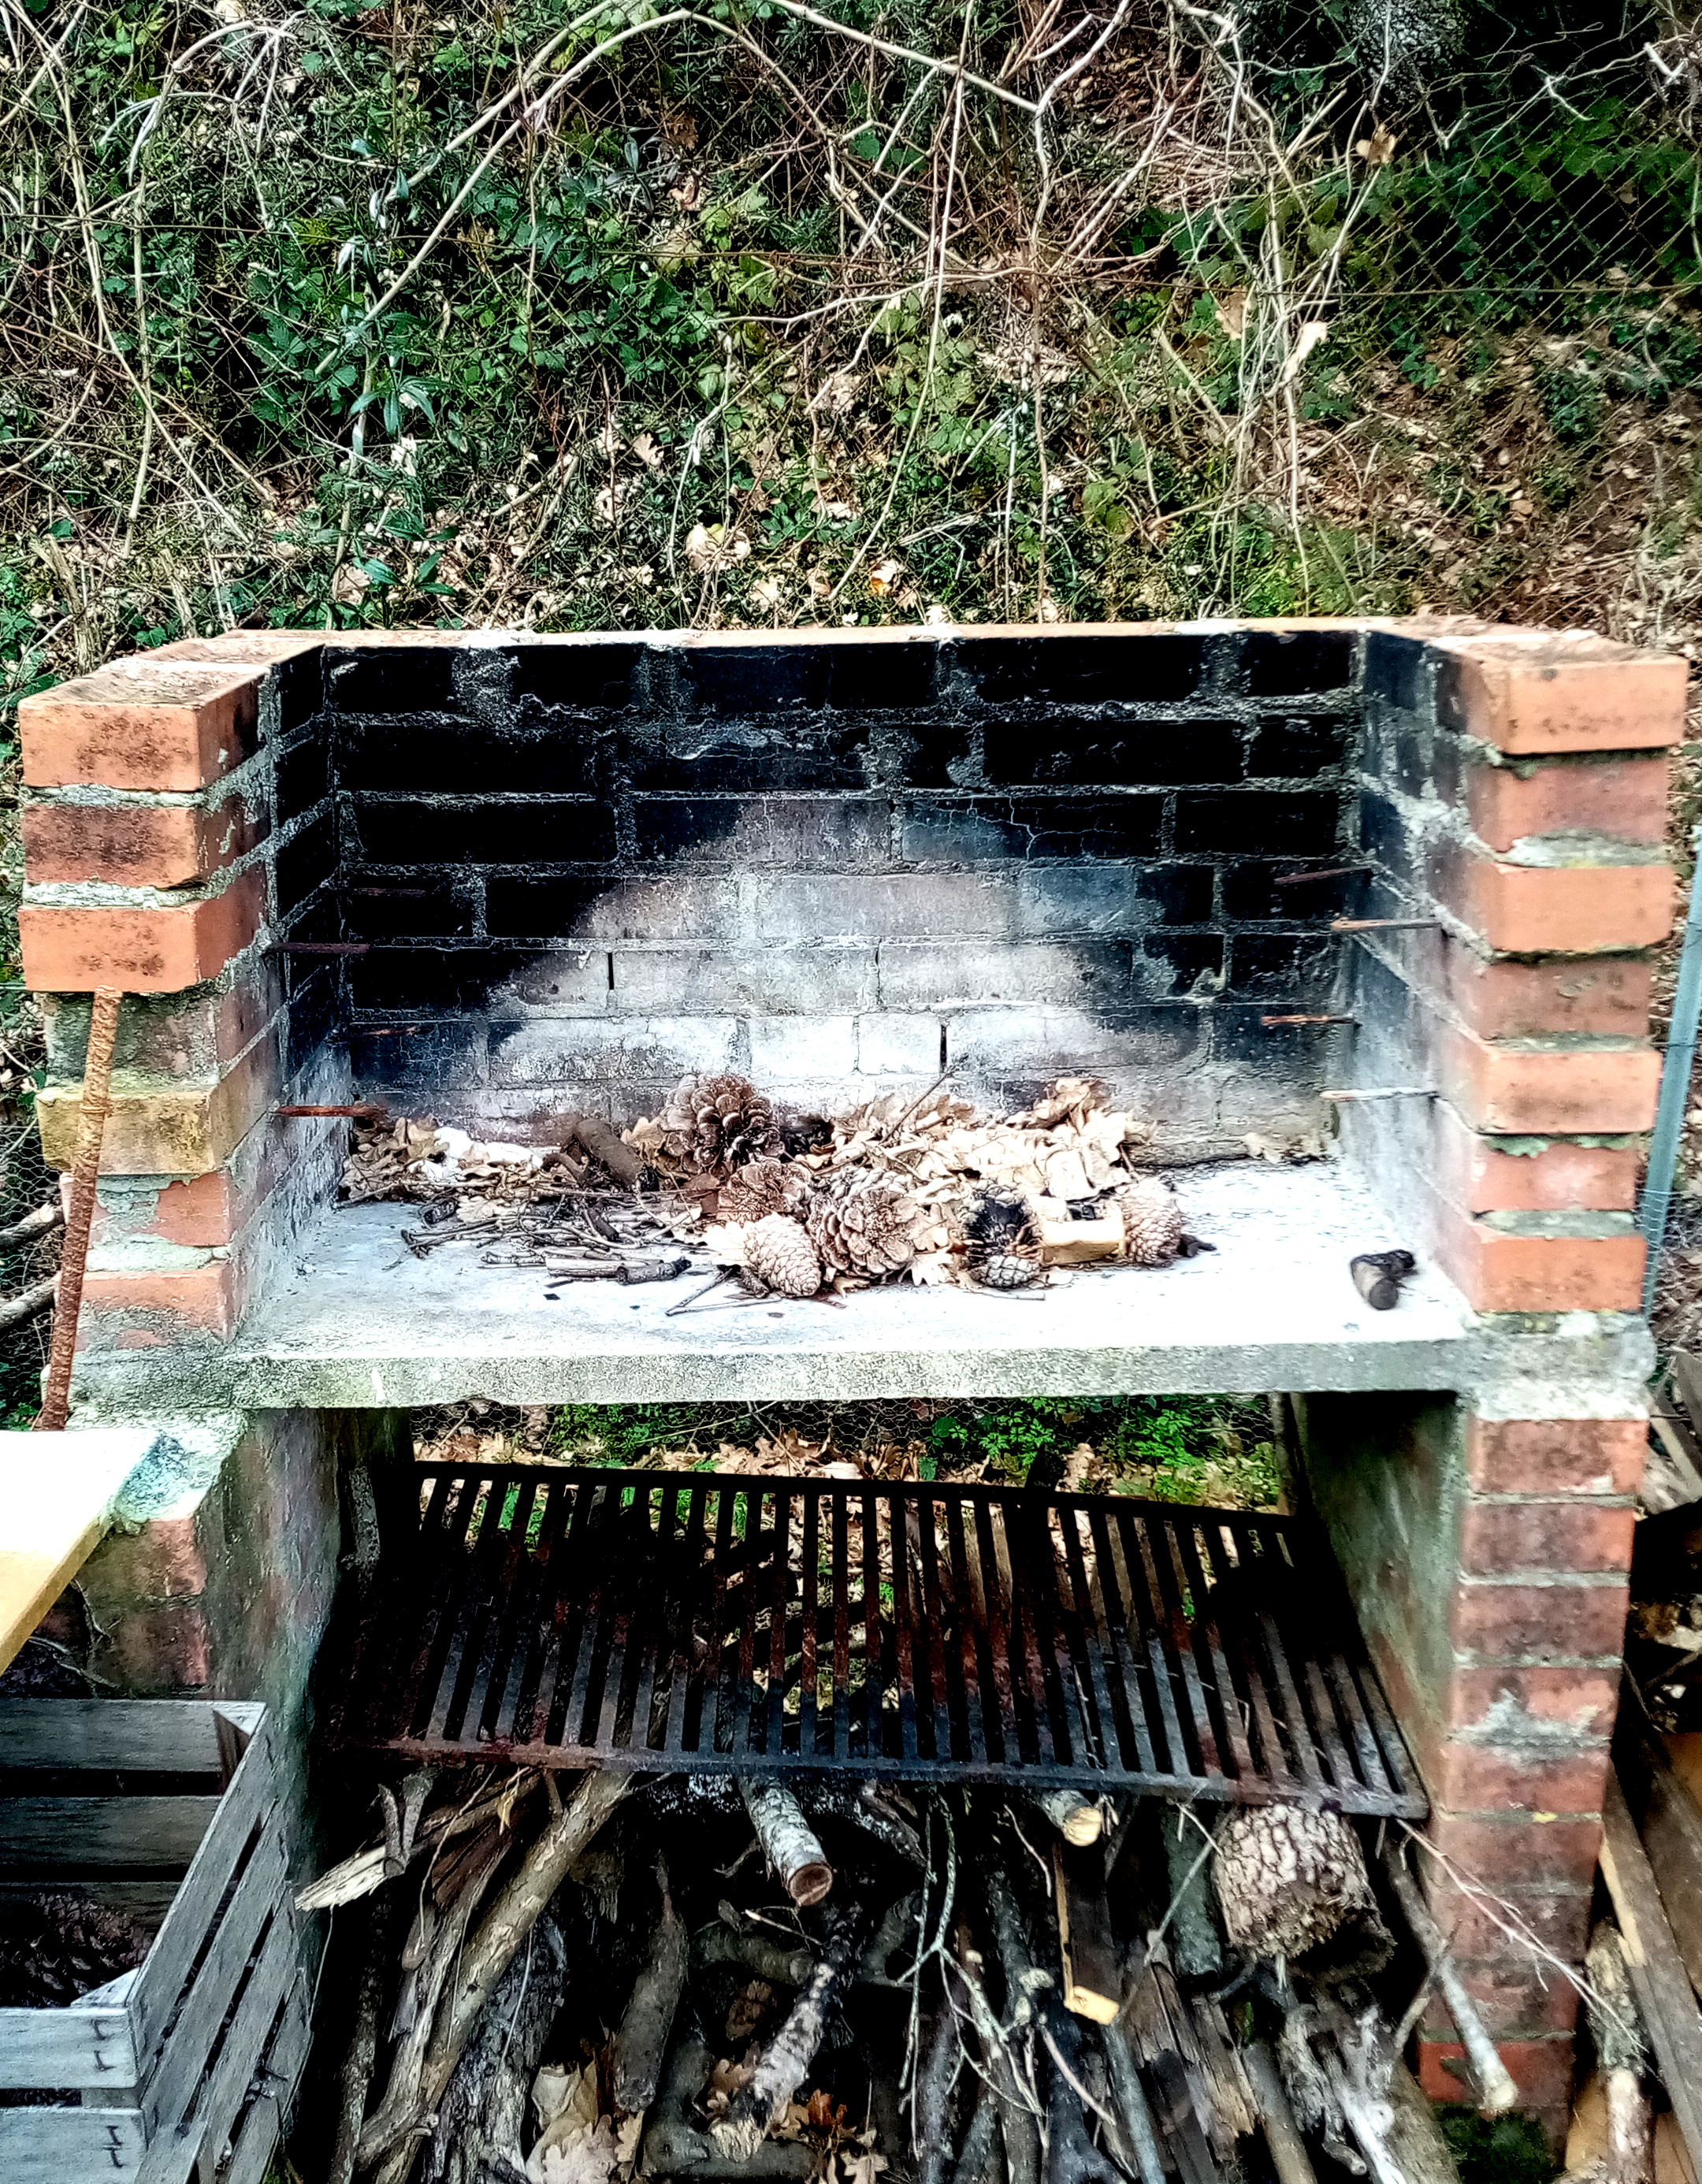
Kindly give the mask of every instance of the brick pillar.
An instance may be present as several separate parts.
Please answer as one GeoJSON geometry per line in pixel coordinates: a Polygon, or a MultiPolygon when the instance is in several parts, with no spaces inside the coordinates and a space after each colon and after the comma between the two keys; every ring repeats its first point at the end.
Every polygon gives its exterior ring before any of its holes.
{"type": "MultiPolygon", "coordinates": [[[[1682,733],[1686,665],[1594,639],[1532,632],[1426,633],[1395,630],[1367,636],[1363,836],[1375,865],[1362,916],[1436,922],[1350,942],[1356,1084],[1435,1091],[1343,1110],[1343,1145],[1402,1223],[1404,1240],[1442,1268],[1507,1346],[1507,1382],[1454,1399],[1311,1399],[1301,1406],[1313,1488],[1433,1802],[1430,1897],[1530,2109],[1558,2131],[1570,2099],[1574,1992],[1509,1937],[1483,1889],[1504,1899],[1564,1964],[1582,1956],[1619,1676],[1634,1513],[1646,1433],[1638,1313],[1645,1254],[1632,1215],[1660,1070],[1647,1025],[1654,951],[1670,930],[1675,894],[1664,850],[1667,753],[1682,733]],[[1541,1339],[1560,1313],[1594,1315],[1601,1335],[1599,1379],[1569,1385],[1543,1365],[1541,1339]]],[[[1437,2099],[1470,2098],[1447,2013],[1433,2002],[1420,2032],[1420,2076],[1437,2099]]]]}
{"type": "Polygon", "coordinates": [[[321,1009],[318,1040],[310,1001],[332,975],[322,960],[281,957],[274,944],[335,913],[326,883],[334,872],[334,822],[318,714],[318,636],[261,632],[126,660],[22,702],[26,890],[20,916],[25,973],[47,1018],[49,1072],[37,1106],[47,1162],[68,1170],[75,1153],[91,990],[114,983],[126,994],[81,1340],[84,1350],[226,1336],[304,1205],[329,1191],[331,1137],[324,1125],[281,1127],[271,1117],[287,1084],[319,1076],[303,1097],[342,1097],[342,1066],[322,1039],[335,1011],[321,1009]]]}

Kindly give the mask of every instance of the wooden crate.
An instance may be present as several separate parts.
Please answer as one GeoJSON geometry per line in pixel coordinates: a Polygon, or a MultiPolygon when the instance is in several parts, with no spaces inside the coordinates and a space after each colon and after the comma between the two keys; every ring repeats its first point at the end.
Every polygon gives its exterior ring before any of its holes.
{"type": "Polygon", "coordinates": [[[0,2087],[58,2092],[56,2105],[0,2106],[0,2176],[8,2184],[73,2184],[128,2176],[152,2184],[259,2184],[306,2056],[309,2008],[302,1930],[287,1881],[291,1816],[279,1794],[266,1711],[262,1706],[189,1701],[0,1701],[0,1901],[55,1887],[128,1910],[158,1929],[142,1965],[67,2008],[0,2008],[0,2087]]]}

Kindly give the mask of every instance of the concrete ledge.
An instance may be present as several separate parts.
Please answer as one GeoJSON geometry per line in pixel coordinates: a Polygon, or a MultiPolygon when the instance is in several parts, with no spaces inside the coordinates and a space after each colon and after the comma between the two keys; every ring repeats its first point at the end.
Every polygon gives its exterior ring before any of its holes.
{"type": "Polygon", "coordinates": [[[374,1408],[434,1403],[476,1396],[512,1403],[1175,1392],[1465,1389],[1538,1373],[1555,1397],[1568,1383],[1621,1391],[1641,1380],[1649,1339],[1631,1316],[1579,1313],[1509,1324],[1478,1320],[1435,1268],[1422,1268],[1392,1312],[1364,1307],[1348,1274],[1351,1256],[1406,1240],[1355,1178],[1332,1162],[1286,1167],[1243,1162],[1182,1171],[1176,1178],[1189,1226],[1217,1251],[1164,1269],[1089,1272],[1040,1299],[905,1286],[855,1295],[845,1307],[782,1301],[666,1317],[700,1273],[632,1294],[609,1284],[553,1284],[543,1272],[481,1267],[476,1246],[415,1258],[400,1240],[416,1211],[390,1205],[329,1211],[297,1241],[294,1275],[273,1288],[226,1345],[112,1352],[80,1360],[78,1388],[102,1407],[374,1408]]]}

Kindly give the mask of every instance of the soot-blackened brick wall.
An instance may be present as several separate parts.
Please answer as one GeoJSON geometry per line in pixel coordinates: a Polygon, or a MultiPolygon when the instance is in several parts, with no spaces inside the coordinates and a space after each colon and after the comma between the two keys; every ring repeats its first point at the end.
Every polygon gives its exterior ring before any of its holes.
{"type": "Polygon", "coordinates": [[[1353,636],[1316,632],[827,640],[785,645],[666,641],[352,650],[322,655],[323,714],[289,761],[315,822],[293,833],[278,895],[293,937],[365,944],[364,955],[286,958],[300,989],[303,1048],[344,1020],[357,1090],[509,1136],[543,1135],[563,1105],[590,1105],[625,1121],[686,1070],[734,1067],[810,1106],[928,1084],[948,1063],[972,1095],[1021,1099],[1059,1072],[1092,1070],[1152,1111],[1177,1155],[1236,1149],[1245,1131],[1316,1128],[1325,1034],[1262,1026],[1261,1016],[1326,1007],[1337,954],[1327,921],[1342,905],[1332,883],[1289,894],[1271,885],[1281,872],[1339,861],[1358,825],[1347,765],[1355,705],[1353,636]]]}

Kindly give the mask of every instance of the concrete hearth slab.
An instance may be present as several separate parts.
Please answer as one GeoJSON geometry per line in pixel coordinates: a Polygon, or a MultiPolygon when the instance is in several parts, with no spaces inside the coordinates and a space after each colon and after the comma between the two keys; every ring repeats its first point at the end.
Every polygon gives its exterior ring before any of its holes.
{"type": "Polygon", "coordinates": [[[1524,1348],[1545,1372],[1593,1380],[1640,1374],[1638,1323],[1574,1314],[1534,1340],[1483,1329],[1443,1277],[1423,1267],[1389,1313],[1364,1307],[1348,1274],[1352,1255],[1403,1240],[1355,1177],[1334,1162],[1286,1167],[1245,1162],[1183,1171],[1175,1177],[1191,1229],[1216,1250],[1162,1270],[1085,1271],[1042,1295],[1006,1296],[904,1285],[855,1295],[842,1307],[780,1301],[667,1316],[703,1273],[633,1292],[611,1284],[554,1284],[543,1272],[481,1267],[476,1245],[413,1256],[401,1240],[418,1209],[389,1204],[327,1211],[298,1241],[290,1273],[226,1346],[202,1350],[134,1350],[84,1360],[79,1389],[98,1404],[201,1408],[412,1407],[475,1396],[513,1402],[875,1398],[879,1396],[1465,1389],[1518,1375],[1524,1348]]]}

